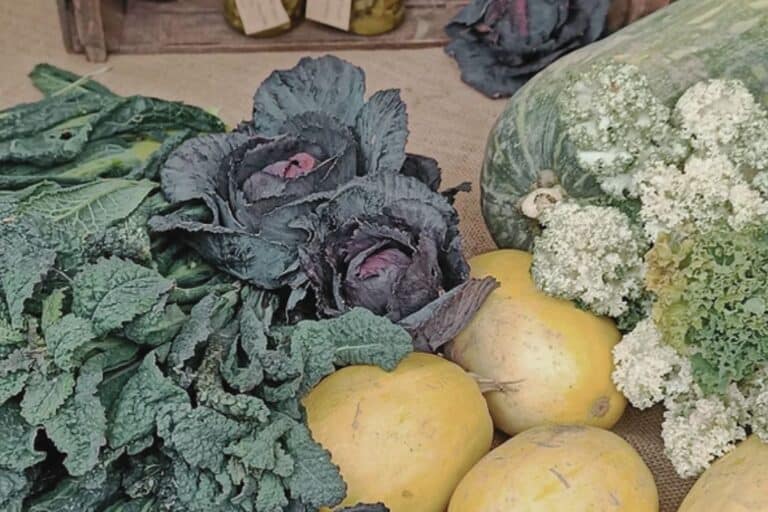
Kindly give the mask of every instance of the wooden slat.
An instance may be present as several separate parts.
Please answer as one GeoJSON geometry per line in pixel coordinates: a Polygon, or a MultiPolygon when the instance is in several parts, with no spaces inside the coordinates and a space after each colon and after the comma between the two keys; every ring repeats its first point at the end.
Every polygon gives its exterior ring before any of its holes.
{"type": "MultiPolygon", "coordinates": [[[[248,38],[229,26],[223,17],[223,0],[180,0],[169,2],[157,2],[146,0],[100,0],[109,6],[103,6],[106,47],[110,52],[129,53],[178,53],[260,51],[318,51],[348,49],[413,48],[445,45],[447,40],[443,32],[444,26],[468,0],[405,0],[408,8],[406,19],[399,28],[389,33],[373,37],[357,36],[304,20],[292,31],[274,38],[248,38]],[[124,9],[116,12],[113,5],[117,2],[124,3],[124,9]]],[[[91,3],[99,0],[69,0],[82,3],[91,3]]]]}
{"type": "Polygon", "coordinates": [[[77,32],[74,15],[74,8],[71,0],[57,0],[57,6],[64,47],[67,51],[75,53],[82,53],[84,50],[78,37],[77,32]]]}
{"type": "Polygon", "coordinates": [[[101,0],[73,0],[75,24],[77,31],[78,37],[85,50],[88,60],[96,62],[102,62],[106,60],[107,52],[103,23],[101,13],[101,0]]]}

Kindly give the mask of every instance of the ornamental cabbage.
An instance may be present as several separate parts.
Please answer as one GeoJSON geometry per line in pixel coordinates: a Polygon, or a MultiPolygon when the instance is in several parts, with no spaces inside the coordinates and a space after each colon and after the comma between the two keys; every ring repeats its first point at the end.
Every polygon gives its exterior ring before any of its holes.
{"type": "Polygon", "coordinates": [[[551,295],[578,301],[597,313],[617,317],[626,312],[631,301],[638,298],[642,292],[643,270],[642,254],[645,246],[635,227],[627,216],[616,208],[590,205],[582,206],[572,202],[564,201],[544,211],[540,218],[544,231],[535,241],[531,273],[536,284],[542,291],[551,295]]]}
{"type": "Polygon", "coordinates": [[[330,56],[314,59],[304,58],[291,70],[274,72],[255,92],[253,118],[230,133],[205,135],[187,141],[170,155],[161,172],[163,194],[175,207],[174,211],[150,220],[155,232],[176,235],[215,268],[264,289],[284,291],[288,296],[286,309],[289,315],[331,317],[361,306],[404,325],[413,335],[420,349],[433,350],[450,340],[465,324],[493,287],[493,279],[472,280],[462,252],[457,213],[451,204],[455,193],[468,188],[464,184],[439,194],[440,170],[434,159],[406,153],[407,127],[406,107],[396,90],[379,91],[364,101],[365,82],[362,70],[337,58],[330,56]]]}
{"type": "Polygon", "coordinates": [[[768,112],[740,81],[713,79],[694,84],[671,105],[663,101],[637,67],[612,61],[572,78],[560,100],[568,124],[568,143],[575,147],[578,163],[601,187],[603,196],[574,199],[556,178],[522,198],[519,210],[537,222],[540,232],[534,239],[532,274],[538,286],[547,293],[574,300],[591,311],[613,317],[626,335],[614,349],[614,381],[633,405],[643,409],[662,402],[666,408],[662,434],[668,456],[681,477],[695,476],[753,430],[768,441],[768,393],[763,383],[768,362],[768,292],[768,112]]]}

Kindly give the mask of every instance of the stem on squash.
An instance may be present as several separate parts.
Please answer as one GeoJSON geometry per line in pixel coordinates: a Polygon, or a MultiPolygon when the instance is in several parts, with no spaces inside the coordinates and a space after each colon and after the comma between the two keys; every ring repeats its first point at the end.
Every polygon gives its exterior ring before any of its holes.
{"type": "Polygon", "coordinates": [[[536,189],[529,193],[520,200],[519,208],[523,215],[532,219],[538,219],[545,210],[553,206],[564,199],[565,195],[564,189],[560,185],[555,185],[550,187],[541,187],[536,189]]]}

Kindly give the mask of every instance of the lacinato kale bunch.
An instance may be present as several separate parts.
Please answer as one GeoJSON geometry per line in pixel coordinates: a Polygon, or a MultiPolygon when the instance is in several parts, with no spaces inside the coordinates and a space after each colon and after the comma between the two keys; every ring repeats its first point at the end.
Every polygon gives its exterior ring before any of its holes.
{"type": "Polygon", "coordinates": [[[456,60],[461,68],[462,80],[490,98],[498,98],[511,96],[536,73],[566,53],[597,40],[603,31],[611,0],[471,0],[446,27],[446,32],[452,41],[446,46],[446,52],[456,60]]]}
{"type": "Polygon", "coordinates": [[[493,280],[472,280],[462,251],[456,212],[451,204],[453,195],[465,186],[439,193],[440,171],[434,159],[406,153],[408,131],[406,107],[397,90],[378,91],[366,101],[364,71],[331,55],[317,59],[303,58],[294,69],[274,72],[255,92],[253,118],[229,133],[205,135],[187,141],[171,154],[161,172],[163,193],[177,209],[150,222],[156,232],[176,235],[216,268],[261,288],[286,292],[288,313],[297,311],[306,316],[332,317],[359,306],[400,323],[412,333],[420,349],[433,350],[449,340],[465,323],[494,286],[493,280]]]}
{"type": "MultiPolygon", "coordinates": [[[[339,504],[346,495],[345,484],[329,455],[310,435],[300,400],[321,379],[343,365],[369,364],[392,370],[413,347],[412,337],[401,327],[367,309],[351,307],[327,320],[309,319],[287,326],[285,298],[213,267],[173,235],[149,233],[149,218],[181,213],[166,201],[155,178],[170,153],[190,135],[216,142],[224,126],[218,118],[198,108],[151,98],[117,96],[97,83],[48,66],[35,69],[32,78],[48,97],[0,112],[0,510],[11,512],[98,512],[158,511],[179,512],[310,512],[339,504]]],[[[309,167],[309,158],[334,159],[356,140],[324,146],[325,127],[302,138],[285,163],[272,159],[269,176],[297,176],[309,167]]],[[[359,510],[383,510],[380,505],[360,506],[359,510]]],[[[224,216],[225,208],[207,214],[224,216]]]]}

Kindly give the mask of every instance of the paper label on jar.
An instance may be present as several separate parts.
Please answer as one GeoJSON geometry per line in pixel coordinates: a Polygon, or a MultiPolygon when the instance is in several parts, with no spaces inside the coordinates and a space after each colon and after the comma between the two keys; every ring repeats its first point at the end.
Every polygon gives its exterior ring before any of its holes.
{"type": "Polygon", "coordinates": [[[283,5],[282,0],[235,0],[236,5],[244,28],[244,32],[248,35],[254,35],[274,29],[290,23],[290,19],[283,5]]]}
{"type": "Polygon", "coordinates": [[[346,31],[350,29],[352,10],[352,0],[307,0],[306,5],[306,18],[326,25],[346,31]]]}

